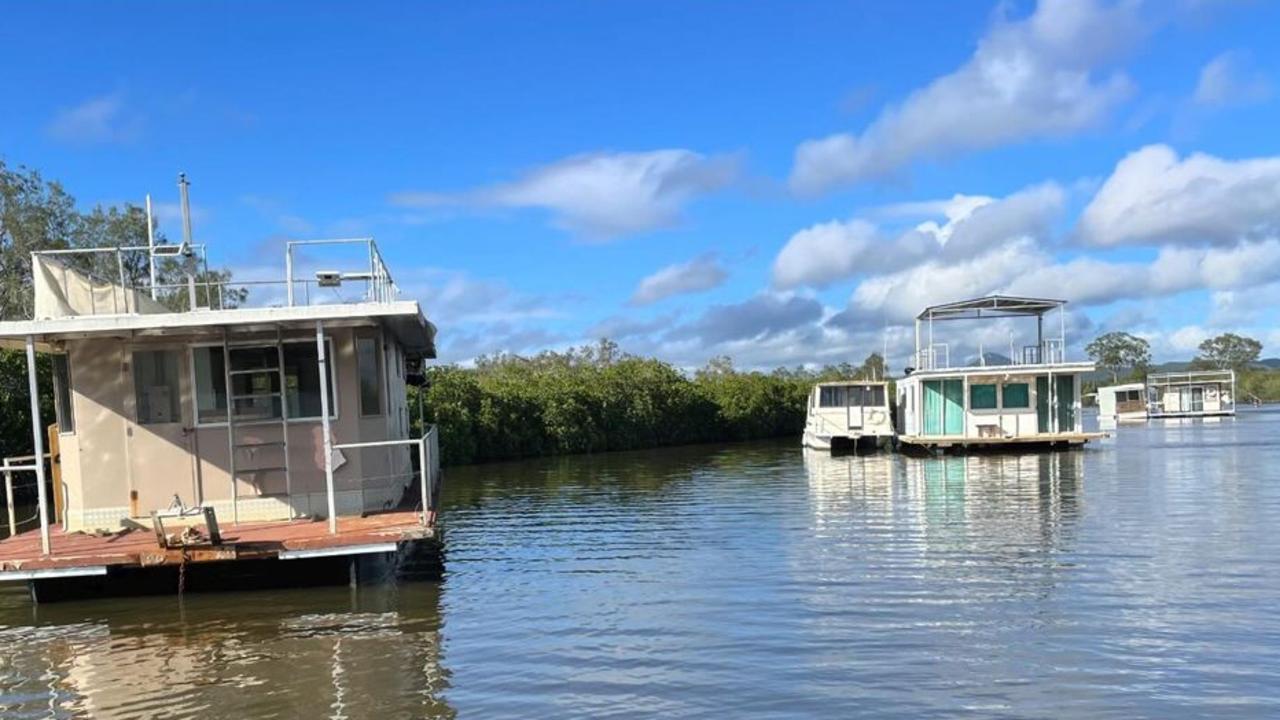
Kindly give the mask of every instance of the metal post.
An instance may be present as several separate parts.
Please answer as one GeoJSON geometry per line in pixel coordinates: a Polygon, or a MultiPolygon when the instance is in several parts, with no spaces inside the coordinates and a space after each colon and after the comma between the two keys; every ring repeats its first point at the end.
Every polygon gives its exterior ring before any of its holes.
{"type": "Polygon", "coordinates": [[[430,491],[428,479],[429,475],[428,457],[426,445],[427,435],[424,433],[421,438],[419,445],[420,476],[422,508],[422,523],[425,527],[428,523],[428,519],[430,499],[430,491]]]}
{"type": "Polygon", "coordinates": [[[37,482],[38,504],[40,520],[42,552],[45,556],[50,554],[50,539],[47,512],[47,502],[45,485],[44,454],[44,433],[40,412],[34,336],[28,335],[26,339],[26,347],[34,452],[34,462],[37,482]]]}
{"type": "Polygon", "coordinates": [[[287,291],[287,303],[290,307],[294,306],[293,268],[293,247],[291,243],[286,243],[286,254],[285,263],[287,291]]]}
{"type": "Polygon", "coordinates": [[[330,433],[329,392],[325,336],[322,321],[316,320],[316,338],[320,379],[320,396],[321,400],[323,445],[329,530],[331,534],[337,534],[336,504],[333,473],[332,442],[330,433]]]}
{"type": "Polygon", "coordinates": [[[291,473],[289,455],[289,413],[283,349],[281,333],[278,325],[276,331],[277,363],[278,380],[280,384],[281,418],[282,447],[286,492],[290,510],[289,515],[291,519],[295,518],[291,485],[291,473]]]}
{"type": "Polygon", "coordinates": [[[1037,315],[1037,363],[1045,363],[1044,355],[1043,328],[1043,315],[1037,315]]]}
{"type": "Polygon", "coordinates": [[[151,196],[147,193],[145,201],[147,229],[149,269],[150,287],[150,295],[153,300],[157,300],[157,269],[154,252],[155,248],[153,226],[152,203],[151,196]]]}
{"type": "MultiPolygon", "coordinates": [[[[180,193],[183,224],[183,244],[185,252],[192,252],[192,235],[188,188],[189,184],[184,173],[180,173],[178,183],[180,193]]],[[[194,274],[188,269],[187,275],[190,310],[195,311],[198,307],[196,298],[194,274]]]]}
{"type": "Polygon", "coordinates": [[[236,446],[234,434],[234,414],[235,406],[229,349],[229,339],[227,330],[223,328],[224,385],[226,402],[228,449],[228,467],[230,478],[230,483],[233,523],[238,525],[238,489],[236,477],[236,446]]]}
{"type": "MultiPolygon", "coordinates": [[[[118,269],[118,279],[121,290],[120,293],[124,301],[124,309],[126,313],[130,312],[129,305],[129,295],[125,294],[126,280],[121,250],[118,247],[115,251],[118,269]]],[[[136,306],[133,311],[136,311],[136,306]]]]}
{"type": "Polygon", "coordinates": [[[17,526],[15,505],[13,492],[12,473],[9,469],[10,463],[10,459],[6,458],[3,461],[3,471],[4,477],[8,518],[9,536],[12,537],[17,534],[17,526]]]}

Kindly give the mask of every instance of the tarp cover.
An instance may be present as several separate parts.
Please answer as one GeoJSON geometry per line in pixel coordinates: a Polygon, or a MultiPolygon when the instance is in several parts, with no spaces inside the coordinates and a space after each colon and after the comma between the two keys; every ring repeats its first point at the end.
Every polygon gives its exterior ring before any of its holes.
{"type": "Polygon", "coordinates": [[[36,255],[33,259],[34,320],[90,315],[167,313],[171,311],[145,294],[110,282],[100,281],[49,256],[36,255]]]}

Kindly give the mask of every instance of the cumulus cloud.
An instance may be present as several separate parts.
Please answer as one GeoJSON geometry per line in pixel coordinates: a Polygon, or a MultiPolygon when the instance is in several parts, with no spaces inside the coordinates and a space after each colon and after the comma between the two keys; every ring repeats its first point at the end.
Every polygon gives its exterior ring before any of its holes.
{"type": "Polygon", "coordinates": [[[834,186],[889,176],[916,160],[988,148],[1029,139],[1069,135],[1098,124],[1131,93],[1131,81],[1120,72],[1101,72],[1142,30],[1135,2],[1106,3],[1095,0],[1042,0],[1031,16],[1018,20],[1000,18],[980,41],[972,57],[961,67],[909,95],[900,105],[888,108],[859,135],[845,133],[803,142],[797,149],[789,182],[794,193],[817,194],[834,186]]]}
{"type": "Polygon", "coordinates": [[[668,335],[669,339],[682,340],[696,339],[707,345],[739,340],[757,340],[775,336],[805,325],[812,325],[824,315],[823,306],[816,300],[795,295],[782,295],[770,293],[761,293],[740,303],[712,305],[696,320],[686,325],[675,328],[668,335]]]}
{"type": "Polygon", "coordinates": [[[687,262],[667,266],[642,279],[631,298],[631,303],[635,305],[647,305],[678,295],[700,292],[719,286],[727,278],[727,274],[714,254],[705,254],[687,262]]]}
{"type": "Polygon", "coordinates": [[[833,221],[812,226],[794,234],[775,258],[772,272],[774,285],[780,288],[803,286],[821,287],[845,278],[897,271],[931,258],[948,262],[964,260],[1009,242],[1030,238],[1042,240],[1047,237],[1051,223],[1061,213],[1065,195],[1058,185],[1044,183],[1000,199],[982,196],[956,195],[948,200],[901,204],[882,209],[882,214],[893,216],[921,214],[946,218],[944,223],[929,219],[904,232],[894,235],[885,232],[866,220],[833,221]]]}
{"type": "Polygon", "coordinates": [[[1086,243],[1103,247],[1130,244],[1213,243],[1234,243],[1243,238],[1272,235],[1280,231],[1280,156],[1231,161],[1198,152],[1180,160],[1175,150],[1165,145],[1151,145],[1133,152],[1121,160],[1081,215],[1077,232],[1086,243]]]}
{"type": "Polygon", "coordinates": [[[708,157],[685,149],[667,149],[648,152],[581,154],[533,170],[514,181],[460,193],[404,192],[391,195],[392,204],[408,207],[464,206],[498,208],[539,208],[551,213],[557,225],[589,239],[604,240],[672,225],[679,221],[686,205],[696,198],[726,187],[739,176],[739,163],[735,157],[721,156],[708,157]]]}
{"type": "Polygon", "coordinates": [[[77,105],[60,110],[46,127],[47,133],[55,139],[72,143],[107,143],[126,142],[136,139],[141,129],[141,117],[128,111],[122,93],[114,93],[89,99],[77,105]]]}
{"type": "Polygon", "coordinates": [[[1203,106],[1218,107],[1234,105],[1245,105],[1264,101],[1270,98],[1272,89],[1269,79],[1261,72],[1253,68],[1248,55],[1239,51],[1227,51],[1209,61],[1201,70],[1193,98],[1195,103],[1203,106]]]}

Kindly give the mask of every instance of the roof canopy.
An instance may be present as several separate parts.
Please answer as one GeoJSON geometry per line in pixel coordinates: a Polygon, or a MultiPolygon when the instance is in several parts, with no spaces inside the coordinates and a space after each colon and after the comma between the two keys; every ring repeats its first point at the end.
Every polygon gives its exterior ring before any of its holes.
{"type": "Polygon", "coordinates": [[[1064,300],[1032,298],[998,295],[993,295],[985,297],[960,301],[927,307],[917,316],[916,320],[942,320],[1011,317],[1041,316],[1066,304],[1064,300]]]}

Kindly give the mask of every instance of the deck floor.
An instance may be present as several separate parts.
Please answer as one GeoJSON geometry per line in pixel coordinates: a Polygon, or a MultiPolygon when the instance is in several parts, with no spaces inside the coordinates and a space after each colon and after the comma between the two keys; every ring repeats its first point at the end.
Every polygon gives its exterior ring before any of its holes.
{"type": "Polygon", "coordinates": [[[909,445],[943,448],[952,447],[993,447],[1019,445],[1062,444],[1083,444],[1095,439],[1106,437],[1106,433],[1098,432],[1071,432],[1069,433],[1053,433],[1011,437],[1005,436],[980,437],[968,436],[901,436],[898,442],[909,445]]]}
{"type": "Polygon", "coordinates": [[[200,562],[275,558],[288,551],[336,549],[434,537],[434,529],[423,527],[418,512],[396,511],[357,517],[338,518],[337,534],[330,534],[327,521],[308,519],[221,526],[222,544],[193,546],[185,550],[160,548],[151,529],[137,529],[106,536],[78,533],[65,533],[56,525],[51,528],[51,554],[42,556],[39,530],[30,530],[0,541],[0,576],[17,571],[49,570],[108,566],[150,566],[200,562]]]}

